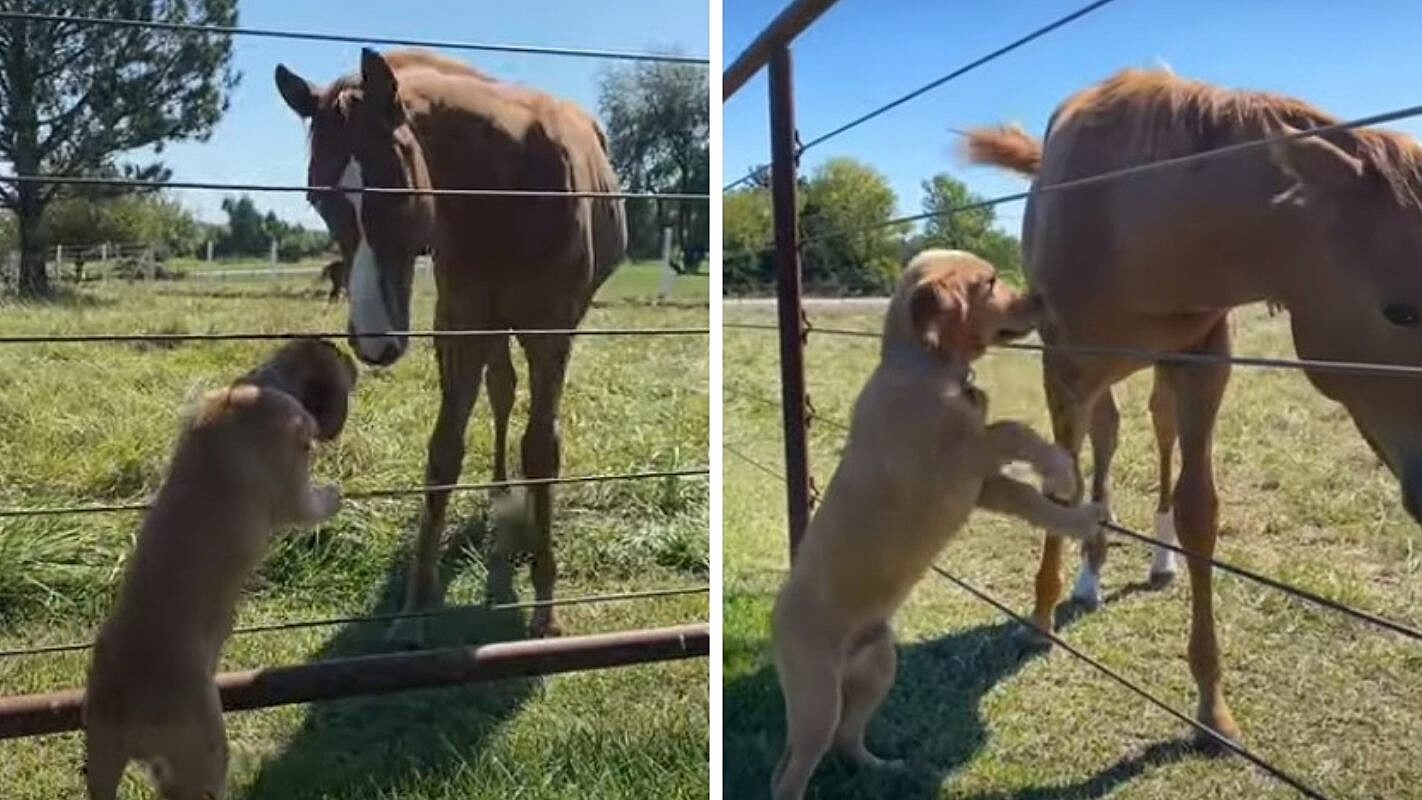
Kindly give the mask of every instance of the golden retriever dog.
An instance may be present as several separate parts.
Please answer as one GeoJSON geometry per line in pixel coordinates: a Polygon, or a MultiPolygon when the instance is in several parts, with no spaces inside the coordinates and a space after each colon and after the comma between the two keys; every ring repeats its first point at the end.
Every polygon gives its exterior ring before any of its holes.
{"type": "Polygon", "coordinates": [[[97,635],[83,709],[88,790],[91,800],[114,800],[125,765],[135,759],[147,765],[162,797],[174,800],[215,800],[225,795],[227,749],[221,705],[214,679],[224,642],[230,633],[241,588],[266,551],[274,529],[289,525],[312,525],[333,516],[341,504],[337,486],[313,486],[310,474],[313,440],[334,437],[342,427],[355,375],[353,364],[331,344],[300,339],[279,349],[266,363],[227,388],[205,393],[183,425],[166,477],[141,527],[115,606],[97,635]]]}
{"type": "Polygon", "coordinates": [[[1084,539],[1099,535],[1100,509],[1095,506],[1066,506],[1047,497],[1071,497],[1077,477],[1069,455],[1018,422],[987,423],[987,396],[972,384],[970,365],[989,345],[1021,337],[1034,329],[1041,311],[1039,302],[998,282],[991,264],[962,251],[927,250],[908,262],[890,302],[883,330],[880,362],[858,396],[843,457],[813,518],[774,606],[772,621],[776,665],[786,704],[787,742],[771,783],[776,800],[802,798],[813,770],[832,745],[863,766],[895,766],[873,755],[864,744],[866,725],[894,682],[897,658],[889,619],[975,507],[1015,516],[1052,534],[1084,539]],[[1025,461],[1042,477],[1042,490],[1001,474],[1004,465],[1025,461]]]}

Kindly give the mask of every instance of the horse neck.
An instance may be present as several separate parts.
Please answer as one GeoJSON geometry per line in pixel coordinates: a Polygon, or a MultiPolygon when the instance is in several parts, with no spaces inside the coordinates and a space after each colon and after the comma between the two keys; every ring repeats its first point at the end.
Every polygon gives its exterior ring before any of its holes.
{"type": "Polygon", "coordinates": [[[476,85],[471,85],[467,91],[461,92],[455,103],[442,96],[437,98],[417,91],[408,105],[410,125],[416,137],[431,185],[437,188],[512,188],[511,177],[504,165],[519,163],[519,159],[508,157],[508,140],[495,134],[496,99],[476,85]]]}

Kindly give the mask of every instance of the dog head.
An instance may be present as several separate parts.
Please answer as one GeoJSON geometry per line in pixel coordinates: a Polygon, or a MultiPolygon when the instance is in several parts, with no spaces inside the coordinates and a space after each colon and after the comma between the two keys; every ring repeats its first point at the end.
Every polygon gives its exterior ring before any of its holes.
{"type": "MultiPolygon", "coordinates": [[[[270,499],[274,516],[279,522],[299,518],[301,497],[309,485],[314,441],[320,436],[320,426],[316,418],[294,397],[281,389],[249,383],[239,383],[226,388],[209,391],[201,397],[186,426],[185,440],[200,443],[200,449],[223,465],[222,473],[238,476],[243,485],[255,487],[262,496],[270,499]]],[[[190,480],[198,478],[201,470],[189,470],[185,477],[190,480]]]]}
{"type": "Polygon", "coordinates": [[[353,360],[332,343],[318,339],[298,339],[283,345],[259,367],[238,381],[278,389],[294,397],[314,419],[318,427],[316,437],[321,440],[332,440],[340,434],[348,415],[349,397],[357,382],[357,371],[353,360]]]}
{"type": "Polygon", "coordinates": [[[905,339],[941,361],[966,364],[980,357],[989,345],[1007,342],[1029,334],[1036,328],[1042,313],[1040,298],[1018,292],[998,280],[992,264],[970,253],[951,250],[926,250],[914,257],[904,269],[890,307],[886,338],[905,339]]]}

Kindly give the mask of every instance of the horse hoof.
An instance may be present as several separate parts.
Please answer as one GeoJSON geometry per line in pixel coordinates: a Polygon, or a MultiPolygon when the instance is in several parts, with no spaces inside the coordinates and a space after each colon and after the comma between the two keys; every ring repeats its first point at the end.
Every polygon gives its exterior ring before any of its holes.
{"type": "Polygon", "coordinates": [[[561,637],[564,632],[558,622],[550,617],[548,618],[535,617],[530,625],[529,629],[531,638],[550,638],[561,637]]]}
{"type": "Polygon", "coordinates": [[[1030,626],[1019,626],[1014,629],[1013,637],[1018,644],[1028,649],[1036,650],[1041,649],[1049,649],[1052,644],[1051,639],[1043,633],[1043,629],[1035,623],[1030,626]]]}
{"type": "MultiPolygon", "coordinates": [[[[1198,721],[1210,728],[1229,741],[1237,744],[1242,742],[1242,734],[1228,709],[1221,709],[1212,714],[1201,714],[1197,716],[1198,721]]],[[[1196,740],[1198,747],[1204,752],[1216,755],[1228,754],[1230,750],[1213,737],[1197,730],[1196,740]]]]}
{"type": "Polygon", "coordinates": [[[1152,570],[1148,576],[1148,586],[1153,590],[1160,590],[1165,588],[1172,584],[1177,574],[1175,570],[1172,569],[1167,571],[1158,571],[1152,570]]]}

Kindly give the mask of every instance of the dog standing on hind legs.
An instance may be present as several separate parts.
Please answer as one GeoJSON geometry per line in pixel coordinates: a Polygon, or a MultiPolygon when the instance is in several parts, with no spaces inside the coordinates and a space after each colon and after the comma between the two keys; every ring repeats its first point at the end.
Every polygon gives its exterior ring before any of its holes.
{"type": "Polygon", "coordinates": [[[929,250],[918,255],[906,266],[886,314],[879,363],[856,401],[848,442],[822,503],[810,524],[772,614],[772,632],[778,675],[786,703],[787,743],[771,782],[775,800],[800,800],[813,770],[832,745],[863,767],[891,765],[868,750],[863,739],[868,721],[893,684],[897,658],[889,620],[930,564],[975,507],[1018,517],[1052,534],[1084,539],[1099,537],[1100,507],[1093,505],[1065,506],[1048,498],[1074,495],[1077,477],[1070,456],[1016,421],[987,424],[986,397],[970,381],[970,364],[990,345],[1023,336],[1036,327],[1041,304],[998,283],[991,264],[961,251],[929,250]],[[1029,462],[1042,477],[1043,491],[1000,474],[1012,462],[1029,462]]]}
{"type": "Polygon", "coordinates": [[[82,713],[85,736],[85,772],[90,800],[114,800],[124,769],[132,759],[148,765],[161,796],[170,800],[216,800],[225,794],[228,753],[221,704],[214,678],[243,584],[266,553],[274,528],[287,525],[311,525],[332,517],[341,504],[337,487],[311,485],[312,440],[334,438],[344,425],[355,376],[354,364],[330,343],[300,339],[279,349],[271,359],[227,388],[206,393],[185,422],[166,477],[142,526],[114,608],[101,628],[93,650],[82,713]]]}

